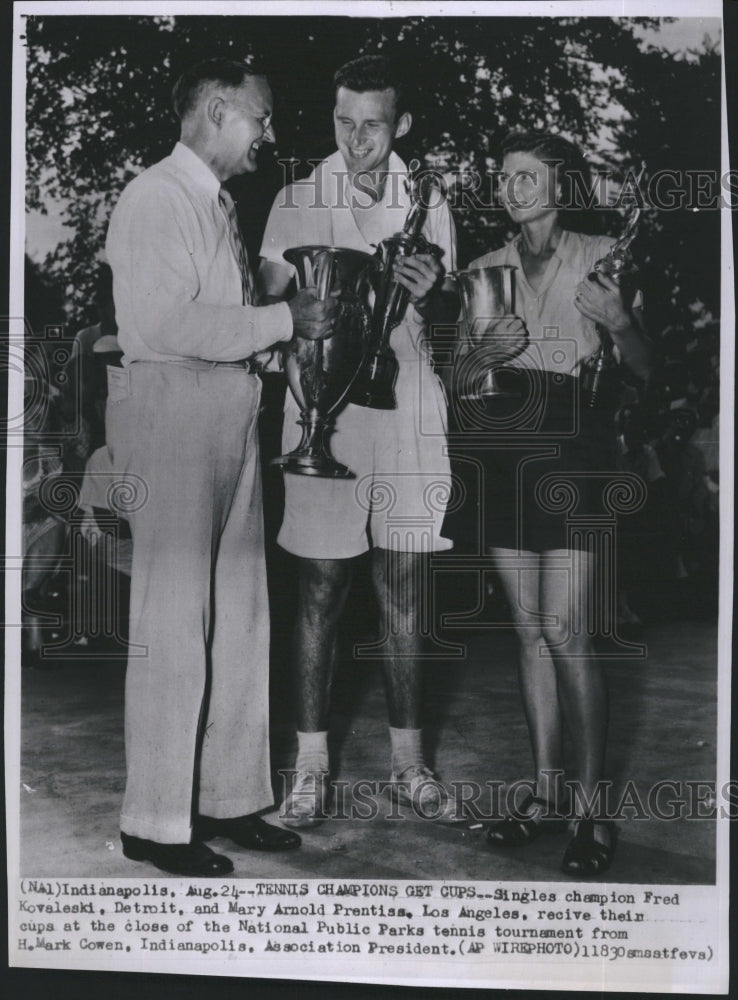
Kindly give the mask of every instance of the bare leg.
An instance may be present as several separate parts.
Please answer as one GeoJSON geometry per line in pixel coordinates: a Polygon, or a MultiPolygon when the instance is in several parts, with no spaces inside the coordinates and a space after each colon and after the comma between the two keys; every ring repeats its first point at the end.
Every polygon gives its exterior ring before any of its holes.
{"type": "Polygon", "coordinates": [[[352,560],[316,560],[302,557],[299,561],[299,592],[293,647],[295,678],[297,685],[297,732],[298,750],[292,787],[284,800],[280,817],[284,825],[300,828],[314,827],[324,819],[327,800],[326,780],[329,769],[327,738],[331,686],[337,658],[337,629],[352,577],[352,560]]]}
{"type": "Polygon", "coordinates": [[[403,729],[421,729],[422,675],[419,603],[424,567],[422,555],[376,548],[373,553],[373,580],[380,611],[380,628],[388,653],[383,662],[390,726],[403,729]]]}
{"type": "Polygon", "coordinates": [[[540,557],[531,552],[520,553],[515,550],[496,548],[492,550],[496,570],[502,582],[512,613],[520,643],[519,680],[525,715],[532,746],[538,795],[553,802],[557,800],[561,780],[552,785],[550,772],[560,772],[562,767],[562,717],[557,695],[557,680],[555,666],[543,636],[543,621],[540,597],[540,557]]]}
{"type": "MultiPolygon", "coordinates": [[[[542,554],[541,573],[541,606],[549,623],[543,626],[544,637],[553,656],[557,674],[559,698],[566,725],[573,741],[578,779],[588,800],[593,796],[603,775],[607,729],[607,694],[604,674],[601,664],[593,655],[593,646],[588,627],[588,609],[593,599],[595,579],[595,558],[590,552],[558,550],[542,554]],[[554,568],[553,564],[569,559],[569,569],[554,568]]],[[[610,838],[606,827],[596,823],[595,838],[608,844],[610,838]]]]}
{"type": "Polygon", "coordinates": [[[319,732],[327,729],[328,721],[330,689],[337,658],[337,630],[352,578],[352,560],[319,560],[300,558],[299,598],[295,625],[293,653],[297,686],[297,729],[302,732],[319,732]]]}

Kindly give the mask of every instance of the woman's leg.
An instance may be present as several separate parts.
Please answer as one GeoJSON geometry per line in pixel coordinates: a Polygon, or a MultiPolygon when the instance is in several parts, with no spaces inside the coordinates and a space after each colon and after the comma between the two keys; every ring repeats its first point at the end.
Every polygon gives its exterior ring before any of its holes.
{"type": "Polygon", "coordinates": [[[555,666],[544,638],[544,621],[541,604],[540,556],[535,553],[495,547],[491,552],[509,604],[520,643],[519,680],[525,715],[529,731],[534,759],[537,796],[553,802],[557,801],[561,783],[562,751],[562,718],[557,695],[557,682],[555,666]],[[551,772],[558,772],[559,777],[552,782],[551,772]]]}
{"type": "MultiPolygon", "coordinates": [[[[553,550],[541,554],[541,610],[544,616],[543,635],[555,665],[559,701],[564,720],[573,742],[577,775],[584,796],[591,802],[603,777],[608,713],[606,684],[602,664],[594,656],[590,622],[597,618],[591,612],[593,602],[597,599],[594,555],[583,550],[553,550]]],[[[609,830],[602,824],[595,824],[595,838],[602,843],[610,844],[609,830]]]]}

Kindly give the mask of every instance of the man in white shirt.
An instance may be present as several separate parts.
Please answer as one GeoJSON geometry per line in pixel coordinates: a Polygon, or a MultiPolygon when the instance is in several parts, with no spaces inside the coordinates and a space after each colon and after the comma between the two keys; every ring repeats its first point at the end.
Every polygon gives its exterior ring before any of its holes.
{"type": "MultiPolygon", "coordinates": [[[[288,474],[285,478],[285,514],[278,541],[282,547],[300,557],[300,594],[295,630],[298,748],[295,783],[280,815],[285,824],[300,827],[319,823],[326,803],[329,766],[327,740],[330,683],[336,660],[337,628],[349,587],[355,557],[373,547],[373,580],[380,610],[381,646],[388,700],[392,757],[391,794],[428,818],[448,812],[444,792],[425,764],[421,742],[421,598],[427,553],[450,547],[440,533],[450,482],[448,459],[445,455],[446,408],[441,386],[430,365],[424,341],[428,322],[455,322],[459,301],[445,272],[455,266],[455,230],[447,204],[436,204],[428,210],[423,233],[444,252],[441,260],[428,253],[399,258],[394,277],[411,292],[406,317],[392,333],[391,343],[399,362],[395,410],[375,410],[348,404],[338,415],[330,444],[333,455],[356,474],[356,481],[322,479],[288,474]]],[[[413,120],[404,103],[404,89],[394,67],[381,56],[365,56],[346,65],[336,73],[335,133],[338,150],[319,165],[309,178],[285,188],[276,198],[264,234],[259,282],[264,301],[277,301],[287,293],[294,273],[281,254],[290,247],[320,243],[371,252],[384,239],[401,230],[411,206],[405,165],[392,150],[394,140],[407,133],[413,120]]],[[[299,437],[297,404],[288,396],[285,412],[283,448],[291,451],[299,437]]]]}
{"type": "Polygon", "coordinates": [[[203,841],[220,834],[243,846],[264,851],[299,847],[299,838],[263,822],[256,814],[272,804],[268,730],[269,623],[263,541],[262,502],[256,427],[261,387],[253,355],[297,334],[313,339],[330,334],[336,314],[335,302],[320,303],[306,290],[284,304],[254,307],[253,280],[237,228],[233,201],[221,185],[233,175],[255,171],[260,143],[272,141],[272,97],[266,79],[237,63],[218,58],[192,67],[175,84],[172,103],[181,121],[181,137],[172,154],[137,177],[126,187],[111,218],[106,251],[112,268],[123,368],[109,370],[107,442],[120,484],[116,504],[132,525],[133,551],[125,720],[127,780],[121,823],[124,856],[182,876],[219,876],[233,871],[231,860],[210,850],[203,841]]]}

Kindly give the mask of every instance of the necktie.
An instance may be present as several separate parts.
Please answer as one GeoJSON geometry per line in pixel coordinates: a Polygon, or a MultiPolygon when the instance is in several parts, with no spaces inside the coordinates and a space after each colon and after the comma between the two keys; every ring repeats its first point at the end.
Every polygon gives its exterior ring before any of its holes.
{"type": "Polygon", "coordinates": [[[222,186],[219,193],[219,202],[224,209],[228,220],[229,241],[241,273],[242,299],[243,304],[252,304],[254,300],[254,290],[253,277],[250,269],[246,252],[242,239],[235,204],[229,192],[222,186]]]}

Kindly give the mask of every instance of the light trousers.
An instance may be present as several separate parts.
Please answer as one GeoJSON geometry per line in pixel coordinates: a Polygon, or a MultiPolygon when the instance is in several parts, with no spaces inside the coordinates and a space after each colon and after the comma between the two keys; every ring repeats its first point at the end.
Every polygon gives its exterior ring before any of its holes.
{"type": "Polygon", "coordinates": [[[182,843],[190,840],[194,813],[221,819],[256,812],[273,804],[270,776],[268,714],[269,621],[257,428],[261,381],[244,370],[199,364],[137,362],[115,374],[107,405],[107,439],[120,488],[116,504],[129,518],[133,540],[129,642],[125,697],[126,789],[121,820],[123,833],[164,843],[182,843]]]}

